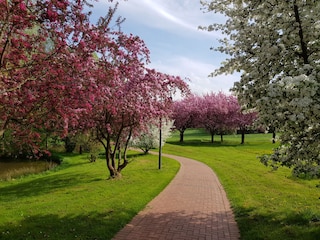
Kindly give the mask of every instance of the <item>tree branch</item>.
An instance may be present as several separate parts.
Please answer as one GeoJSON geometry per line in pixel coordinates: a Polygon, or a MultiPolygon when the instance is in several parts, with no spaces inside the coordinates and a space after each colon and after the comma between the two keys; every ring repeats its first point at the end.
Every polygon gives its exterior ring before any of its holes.
{"type": "Polygon", "coordinates": [[[302,24],[299,12],[299,8],[296,3],[296,0],[294,3],[293,9],[294,7],[294,11],[296,22],[298,23],[299,27],[299,31],[300,43],[302,52],[300,56],[303,58],[305,64],[309,64],[308,57],[309,57],[308,53],[308,49],[304,39],[304,35],[303,31],[302,24]]]}

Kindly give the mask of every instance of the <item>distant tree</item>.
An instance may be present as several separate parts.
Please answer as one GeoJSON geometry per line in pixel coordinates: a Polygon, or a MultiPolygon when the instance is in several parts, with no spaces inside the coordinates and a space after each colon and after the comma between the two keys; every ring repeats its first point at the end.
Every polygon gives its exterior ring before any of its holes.
{"type": "Polygon", "coordinates": [[[227,109],[227,113],[223,112],[221,113],[224,118],[224,120],[221,125],[220,135],[221,137],[221,143],[223,140],[223,136],[225,133],[232,132],[239,128],[239,124],[240,120],[238,117],[240,113],[240,117],[241,115],[241,109],[238,100],[235,96],[231,95],[226,95],[224,99],[222,96],[221,100],[225,102],[221,104],[225,104],[225,105],[227,109]]]}
{"type": "Polygon", "coordinates": [[[214,143],[214,134],[221,134],[221,141],[223,141],[223,135],[225,131],[231,130],[236,128],[235,117],[239,108],[237,100],[234,96],[229,96],[221,92],[217,93],[212,92],[203,96],[201,99],[199,106],[200,113],[199,118],[200,125],[204,127],[211,135],[211,142],[214,143]]]}
{"type": "MultiPolygon", "coordinates": [[[[159,140],[160,130],[159,132],[160,125],[155,125],[154,123],[149,125],[140,133],[140,134],[132,138],[130,145],[134,147],[139,148],[146,154],[150,151],[149,150],[153,149],[160,146],[160,138],[159,140]]],[[[162,135],[161,140],[162,138],[161,146],[164,146],[166,140],[171,134],[172,129],[173,125],[173,120],[169,120],[165,119],[167,120],[162,120],[161,127],[161,133],[162,135]]]]}
{"type": "Polygon", "coordinates": [[[174,127],[179,131],[180,135],[180,142],[183,142],[184,138],[184,133],[187,128],[191,128],[196,126],[198,123],[197,124],[197,119],[199,111],[198,106],[200,98],[199,96],[194,95],[190,95],[185,98],[174,102],[173,109],[173,113],[172,117],[174,120],[174,127]]]}
{"type": "Polygon", "coordinates": [[[245,134],[248,129],[248,127],[252,126],[255,120],[256,121],[258,117],[258,116],[257,112],[251,111],[252,112],[241,111],[241,109],[239,109],[236,122],[239,129],[241,133],[241,144],[244,144],[245,138],[245,134]]]}
{"type": "Polygon", "coordinates": [[[319,66],[320,54],[320,1],[301,1],[297,0],[283,1],[259,1],[210,0],[201,2],[207,10],[220,13],[226,16],[226,22],[214,24],[207,27],[208,31],[220,31],[228,36],[221,40],[222,45],[216,49],[221,52],[230,55],[229,59],[223,63],[222,67],[214,73],[218,74],[236,71],[242,72],[241,80],[235,84],[234,89],[242,104],[255,109],[259,112],[259,118],[264,121],[266,125],[275,127],[279,133],[280,145],[272,155],[263,157],[262,161],[275,167],[282,166],[293,167],[294,174],[302,173],[320,177],[320,139],[319,135],[320,127],[319,121],[320,117],[320,70],[319,66]]]}

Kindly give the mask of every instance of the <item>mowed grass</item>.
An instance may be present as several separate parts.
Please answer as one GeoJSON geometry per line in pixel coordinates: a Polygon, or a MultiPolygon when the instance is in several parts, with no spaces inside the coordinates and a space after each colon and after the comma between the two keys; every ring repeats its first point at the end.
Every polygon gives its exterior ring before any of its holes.
{"type": "Polygon", "coordinates": [[[213,169],[218,176],[227,193],[236,217],[241,233],[241,239],[270,239],[274,240],[279,239],[283,240],[288,239],[309,239],[311,240],[320,239],[320,188],[315,187],[319,184],[319,180],[303,180],[292,177],[290,169],[282,168],[275,172],[261,164],[257,157],[262,154],[270,153],[277,145],[271,143],[272,134],[254,134],[246,135],[245,144],[241,145],[240,135],[234,135],[224,136],[224,142],[220,143],[220,136],[215,136],[215,144],[210,143],[210,137],[204,130],[186,130],[184,143],[179,143],[179,134],[175,133],[167,142],[163,151],[167,153],[183,156],[198,160],[205,163],[213,169]]]}
{"type": "Polygon", "coordinates": [[[179,169],[179,164],[174,160],[163,158],[162,163],[162,169],[158,171],[158,157],[151,155],[142,155],[131,152],[131,162],[122,172],[123,178],[119,180],[107,180],[108,172],[104,160],[100,159],[90,164],[86,155],[73,155],[65,156],[62,165],[55,169],[41,174],[27,176],[11,181],[0,181],[0,239],[19,239],[23,240],[32,239],[104,239],[110,239],[134,216],[169,183],[179,169]]]}

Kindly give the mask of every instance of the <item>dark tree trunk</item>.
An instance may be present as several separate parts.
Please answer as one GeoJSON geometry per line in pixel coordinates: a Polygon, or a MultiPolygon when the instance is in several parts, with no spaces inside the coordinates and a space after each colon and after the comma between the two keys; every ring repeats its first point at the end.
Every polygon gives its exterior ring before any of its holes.
{"type": "Polygon", "coordinates": [[[115,161],[111,159],[113,158],[113,156],[110,152],[109,148],[108,150],[107,148],[105,153],[106,155],[106,164],[110,174],[110,178],[115,178],[117,176],[117,172],[115,168],[112,163],[115,161]]]}
{"type": "Polygon", "coordinates": [[[299,33],[301,49],[301,53],[299,54],[303,59],[305,64],[309,64],[309,57],[307,44],[304,38],[304,34],[303,30],[302,23],[300,16],[299,8],[295,0],[294,3],[294,7],[295,19],[298,24],[299,29],[299,33]]]}
{"type": "Polygon", "coordinates": [[[45,141],[45,147],[47,151],[48,149],[48,135],[46,132],[45,141]]]}
{"type": "Polygon", "coordinates": [[[129,163],[127,159],[127,151],[130,139],[131,139],[132,133],[132,128],[130,128],[130,131],[126,141],[125,144],[122,144],[118,143],[118,148],[117,146],[118,154],[118,165],[116,169],[116,177],[121,178],[121,173],[122,169],[124,169],[128,164],[129,163]],[[123,146],[123,154],[121,154],[121,146],[123,146]],[[121,160],[123,159],[123,161],[121,164],[121,160]]]}
{"type": "MultiPolygon", "coordinates": [[[[115,152],[112,151],[111,145],[111,141],[110,136],[105,136],[107,137],[104,137],[106,141],[106,144],[103,144],[105,149],[105,154],[106,164],[110,174],[110,177],[108,178],[112,179],[118,177],[118,172],[115,166],[115,159],[116,155],[115,152]]],[[[104,142],[102,141],[101,141],[102,143],[104,142]]]]}
{"type": "Polygon", "coordinates": [[[220,133],[221,142],[223,142],[223,133],[220,133]]]}
{"type": "Polygon", "coordinates": [[[211,132],[211,143],[214,143],[214,132],[211,132]]]}
{"type": "Polygon", "coordinates": [[[244,144],[245,136],[245,130],[243,127],[241,130],[241,144],[244,144]]]}
{"type": "MultiPolygon", "coordinates": [[[[127,166],[129,162],[127,160],[127,151],[129,142],[131,137],[132,132],[130,129],[130,133],[126,142],[123,153],[123,162],[121,165],[121,158],[122,160],[121,153],[121,149],[119,144],[119,159],[117,171],[120,177],[122,175],[120,174],[122,170],[123,169],[127,166]]],[[[148,153],[148,150],[147,151],[148,153]]]]}
{"type": "Polygon", "coordinates": [[[273,130],[273,134],[272,143],[274,144],[276,141],[275,142],[276,134],[275,130],[273,130]]]}
{"type": "Polygon", "coordinates": [[[183,142],[184,140],[184,130],[182,131],[180,131],[180,142],[183,142]]]}
{"type": "Polygon", "coordinates": [[[269,134],[271,131],[272,135],[272,142],[273,144],[277,141],[275,141],[276,135],[276,128],[272,126],[269,128],[269,134]]]}
{"type": "Polygon", "coordinates": [[[121,150],[119,147],[119,154],[118,158],[119,156],[117,171],[118,176],[122,177],[121,176],[121,172],[123,168],[124,169],[127,166],[129,162],[128,162],[126,157],[127,153],[126,154],[127,150],[127,147],[125,147],[123,154],[121,154],[121,150]],[[123,157],[123,163],[121,163],[122,155],[123,157]]]}

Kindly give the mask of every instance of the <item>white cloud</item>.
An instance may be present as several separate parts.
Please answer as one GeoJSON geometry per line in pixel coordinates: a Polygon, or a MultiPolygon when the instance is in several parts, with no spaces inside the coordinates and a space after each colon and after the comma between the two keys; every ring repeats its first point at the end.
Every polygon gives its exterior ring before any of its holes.
{"type": "Polygon", "coordinates": [[[212,23],[213,18],[218,19],[224,19],[221,15],[210,13],[205,14],[200,8],[202,8],[199,1],[174,0],[176,1],[168,0],[129,0],[127,1],[121,1],[119,5],[118,12],[130,22],[133,20],[141,24],[151,27],[169,31],[173,31],[180,34],[193,34],[195,32],[212,37],[221,37],[221,33],[202,31],[197,30],[199,26],[207,26],[212,23]]]}
{"type": "MultiPolygon", "coordinates": [[[[212,78],[207,76],[212,72],[225,60],[226,56],[218,52],[210,51],[210,47],[217,47],[217,38],[221,38],[221,34],[203,31],[198,30],[198,25],[207,26],[215,22],[222,22],[226,19],[220,15],[209,13],[203,13],[199,0],[129,0],[120,2],[117,14],[127,19],[121,28],[125,32],[137,35],[144,40],[151,53],[151,63],[149,67],[168,74],[177,75],[183,78],[188,78],[192,81],[189,84],[192,92],[199,94],[222,91],[227,93],[235,81],[239,81],[240,75],[223,75],[212,78]]],[[[104,15],[101,13],[106,13],[110,3],[106,0],[102,0],[95,4],[94,15],[104,15]]]]}
{"type": "Polygon", "coordinates": [[[211,92],[217,92],[221,91],[227,93],[228,93],[234,82],[239,80],[239,76],[235,75],[220,75],[216,77],[208,77],[208,75],[218,67],[204,62],[194,60],[183,56],[177,56],[165,60],[153,62],[150,67],[154,68],[159,71],[173,75],[181,76],[179,77],[184,78],[188,78],[191,80],[188,83],[192,92],[198,94],[203,94],[211,92]]]}

